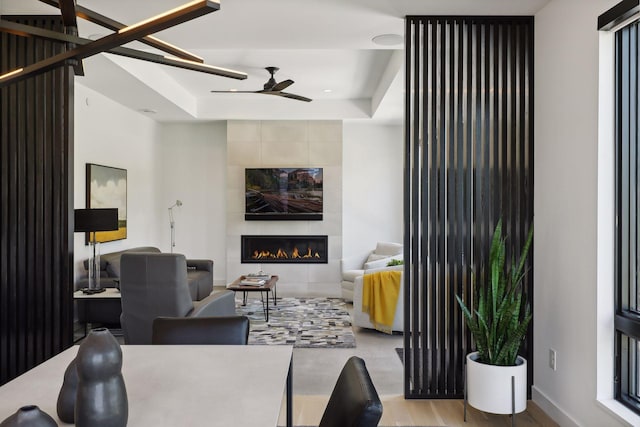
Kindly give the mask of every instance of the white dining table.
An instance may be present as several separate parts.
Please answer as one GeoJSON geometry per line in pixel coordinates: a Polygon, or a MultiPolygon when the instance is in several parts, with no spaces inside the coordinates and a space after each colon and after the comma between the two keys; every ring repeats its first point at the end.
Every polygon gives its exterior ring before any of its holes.
{"type": "MultiPolygon", "coordinates": [[[[287,426],[291,426],[292,380],[291,376],[292,346],[161,345],[123,345],[123,375],[128,397],[128,425],[137,427],[220,426],[272,427],[277,426],[283,399],[286,395],[287,426]]],[[[73,346],[0,387],[0,421],[6,418],[23,406],[36,405],[55,419],[59,425],[69,426],[58,419],[56,411],[57,397],[62,384],[64,371],[77,352],[79,346],[73,346]]]]}

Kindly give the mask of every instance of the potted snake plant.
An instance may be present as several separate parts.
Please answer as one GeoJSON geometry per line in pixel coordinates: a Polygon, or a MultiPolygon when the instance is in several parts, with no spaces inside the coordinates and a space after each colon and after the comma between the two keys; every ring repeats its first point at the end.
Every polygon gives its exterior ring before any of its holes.
{"type": "Polygon", "coordinates": [[[480,268],[479,278],[474,275],[475,291],[472,307],[467,306],[460,296],[456,296],[468,327],[472,335],[477,351],[467,355],[466,382],[467,402],[477,409],[487,412],[499,414],[509,414],[523,412],[526,408],[527,361],[517,354],[526,334],[532,315],[522,281],[526,274],[525,263],[533,237],[533,227],[531,227],[526,241],[517,260],[512,255],[510,264],[506,263],[506,238],[502,234],[502,220],[496,226],[491,242],[488,263],[480,268]]]}

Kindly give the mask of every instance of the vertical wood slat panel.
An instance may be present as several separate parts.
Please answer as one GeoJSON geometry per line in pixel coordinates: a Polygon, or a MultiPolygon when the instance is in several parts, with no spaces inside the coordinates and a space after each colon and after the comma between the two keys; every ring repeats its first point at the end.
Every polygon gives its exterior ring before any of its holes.
{"type": "MultiPolygon", "coordinates": [[[[408,224],[405,230],[405,253],[410,263],[405,270],[405,396],[410,397],[446,398],[462,397],[464,383],[463,368],[465,355],[470,351],[472,342],[455,299],[460,294],[469,305],[473,298],[471,273],[489,256],[485,252],[498,219],[502,217],[511,243],[521,247],[533,218],[533,147],[532,114],[533,20],[529,17],[435,17],[407,17],[406,84],[406,141],[405,210],[408,224]]],[[[524,282],[528,292],[532,296],[532,269],[524,282]]],[[[531,335],[524,348],[526,358],[531,355],[531,335]]]]}
{"type": "MultiPolygon", "coordinates": [[[[67,66],[57,69],[0,89],[0,230],[0,384],[4,383],[61,351],[72,344],[72,236],[70,227],[73,202],[72,147],[73,81],[67,66]]],[[[19,37],[2,33],[0,41],[0,72],[5,72],[62,51],[63,45],[31,38],[19,37]]],[[[26,24],[62,31],[61,18],[32,16],[24,17],[3,16],[3,18],[26,24]]]]}

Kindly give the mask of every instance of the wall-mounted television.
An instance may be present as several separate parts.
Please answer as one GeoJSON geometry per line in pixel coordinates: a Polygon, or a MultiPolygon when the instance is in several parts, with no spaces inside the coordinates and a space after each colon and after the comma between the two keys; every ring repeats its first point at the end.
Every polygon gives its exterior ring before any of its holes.
{"type": "Polygon", "coordinates": [[[323,210],[323,168],[246,168],[245,173],[245,220],[322,220],[323,210]]]}

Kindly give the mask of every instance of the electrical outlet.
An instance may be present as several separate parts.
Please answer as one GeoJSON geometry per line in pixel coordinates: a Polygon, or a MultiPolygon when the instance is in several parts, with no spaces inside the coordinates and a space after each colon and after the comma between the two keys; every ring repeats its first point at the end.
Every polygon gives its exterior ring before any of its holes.
{"type": "Polygon", "coordinates": [[[555,349],[550,348],[549,351],[549,366],[552,370],[556,371],[557,353],[555,349]]]}

